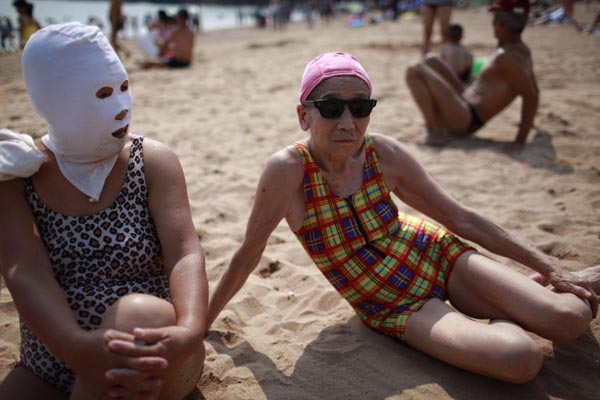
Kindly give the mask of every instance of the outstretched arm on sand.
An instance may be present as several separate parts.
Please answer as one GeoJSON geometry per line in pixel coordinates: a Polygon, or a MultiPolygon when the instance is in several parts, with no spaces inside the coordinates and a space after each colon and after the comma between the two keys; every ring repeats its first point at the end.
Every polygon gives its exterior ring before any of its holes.
{"type": "Polygon", "coordinates": [[[269,236],[283,218],[289,215],[294,197],[298,192],[302,179],[302,168],[293,156],[292,149],[288,147],[273,155],[269,161],[259,181],[253,207],[248,221],[245,235],[241,247],[236,251],[210,300],[208,312],[207,324],[209,328],[221,311],[230,300],[241,288],[257,265],[266,246],[269,236]]]}
{"type": "Polygon", "coordinates": [[[394,179],[389,186],[400,199],[410,206],[445,226],[454,233],[481,246],[494,253],[514,260],[538,272],[560,291],[572,293],[589,302],[595,317],[598,306],[598,295],[588,279],[560,269],[551,263],[547,257],[537,250],[527,245],[487,218],[458,202],[442,189],[413,157],[395,140],[377,134],[376,138],[377,150],[384,169],[393,172],[394,179]]]}
{"type": "Polygon", "coordinates": [[[515,60],[513,55],[506,53],[497,56],[496,63],[500,71],[506,78],[509,84],[521,98],[522,102],[521,111],[521,117],[517,134],[515,137],[514,142],[510,143],[505,147],[507,151],[519,150],[525,145],[528,135],[533,124],[534,118],[537,112],[539,101],[539,90],[532,68],[530,76],[525,70],[520,63],[515,60]]]}

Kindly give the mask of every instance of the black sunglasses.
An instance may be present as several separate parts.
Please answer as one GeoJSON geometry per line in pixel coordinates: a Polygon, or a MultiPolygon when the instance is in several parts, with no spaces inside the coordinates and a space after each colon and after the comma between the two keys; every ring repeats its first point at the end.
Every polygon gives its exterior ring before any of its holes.
{"type": "Polygon", "coordinates": [[[332,99],[325,99],[321,100],[313,100],[315,101],[307,100],[301,103],[305,106],[312,105],[318,109],[320,114],[323,118],[330,119],[338,118],[343,114],[345,105],[347,105],[352,116],[356,118],[364,118],[370,115],[373,109],[377,105],[377,100],[373,99],[354,99],[350,100],[332,99]]]}

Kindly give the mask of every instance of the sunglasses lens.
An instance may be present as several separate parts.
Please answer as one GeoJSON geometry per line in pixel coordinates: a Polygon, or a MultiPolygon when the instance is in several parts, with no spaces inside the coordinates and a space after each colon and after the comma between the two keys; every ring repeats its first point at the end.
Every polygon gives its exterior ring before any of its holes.
{"type": "Polygon", "coordinates": [[[354,118],[364,118],[369,116],[377,101],[373,99],[359,99],[346,101],[337,99],[325,99],[312,102],[319,112],[322,117],[328,119],[334,119],[338,118],[343,114],[345,105],[347,104],[350,112],[354,118]]]}
{"type": "Polygon", "coordinates": [[[323,118],[332,119],[340,117],[343,113],[344,109],[344,102],[339,100],[332,99],[330,100],[323,100],[319,101],[316,105],[320,113],[323,118]]]}
{"type": "Polygon", "coordinates": [[[369,116],[374,106],[374,102],[369,99],[361,99],[359,100],[352,100],[347,103],[350,111],[352,115],[356,118],[364,118],[369,116]]]}

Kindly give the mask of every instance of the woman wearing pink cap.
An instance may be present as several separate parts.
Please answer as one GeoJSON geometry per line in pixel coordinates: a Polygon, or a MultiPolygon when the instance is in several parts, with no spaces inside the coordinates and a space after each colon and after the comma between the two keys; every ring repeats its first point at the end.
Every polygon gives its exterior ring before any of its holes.
{"type": "Polygon", "coordinates": [[[368,326],[457,367],[510,382],[525,382],[535,377],[542,364],[542,353],[522,327],[553,340],[570,340],[583,333],[596,313],[600,283],[600,266],[572,274],[558,269],[542,254],[526,245],[484,217],[454,200],[434,181],[400,143],[384,135],[368,133],[370,114],[377,102],[371,98],[372,88],[368,74],[353,56],[343,53],[327,53],[309,62],[304,72],[297,112],[301,129],[310,132],[309,136],[275,153],[269,161],[260,179],[244,239],[210,300],[207,325],[212,323],[226,304],[242,286],[259,261],[271,233],[283,218],[322,273],[354,309],[361,320],[368,326]],[[558,290],[550,291],[538,283],[480,254],[450,231],[502,256],[511,258],[535,270],[558,290]],[[408,205],[437,221],[440,225],[399,212],[391,197],[392,193],[408,205]],[[492,319],[489,324],[474,321],[470,317],[492,319]]]}

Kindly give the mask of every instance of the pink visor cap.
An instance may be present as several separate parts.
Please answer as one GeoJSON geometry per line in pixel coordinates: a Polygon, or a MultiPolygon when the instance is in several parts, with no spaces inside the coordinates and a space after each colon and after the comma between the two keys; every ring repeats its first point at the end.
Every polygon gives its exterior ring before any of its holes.
{"type": "Polygon", "coordinates": [[[321,54],[308,63],[304,71],[302,79],[301,88],[300,101],[306,100],[313,90],[323,81],[329,78],[339,76],[353,76],[361,79],[366,83],[370,91],[372,91],[372,87],[370,79],[366,71],[354,56],[347,53],[337,52],[321,54]]]}

